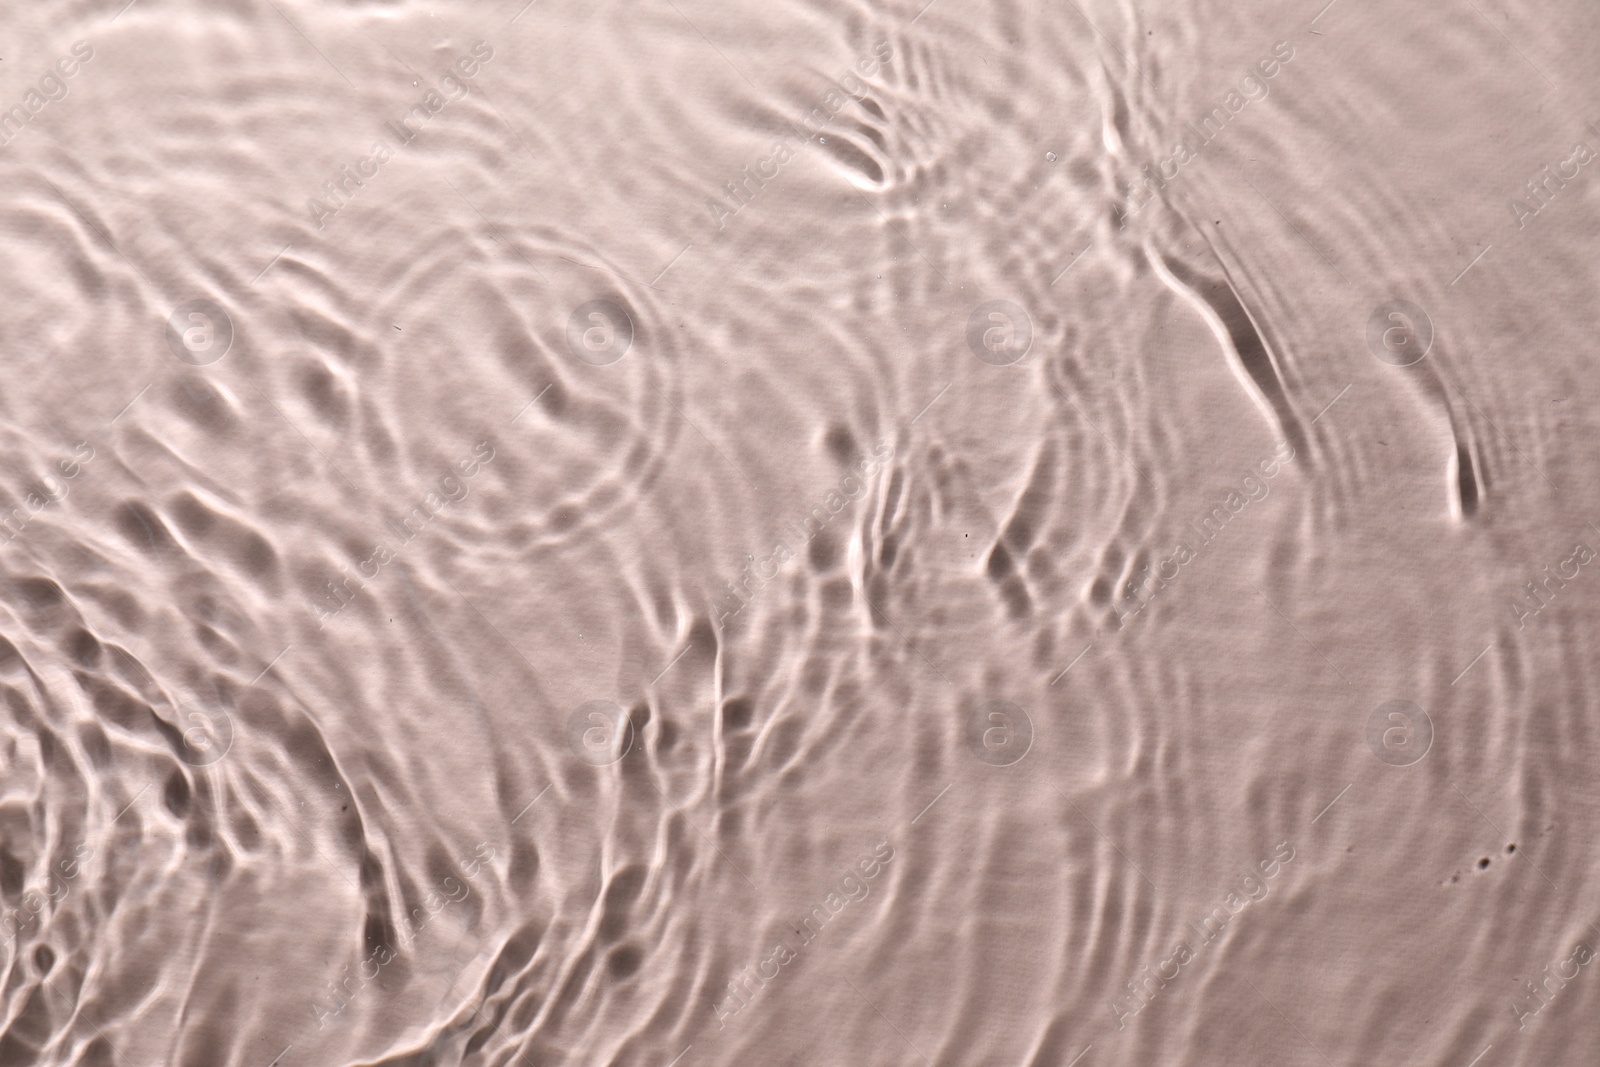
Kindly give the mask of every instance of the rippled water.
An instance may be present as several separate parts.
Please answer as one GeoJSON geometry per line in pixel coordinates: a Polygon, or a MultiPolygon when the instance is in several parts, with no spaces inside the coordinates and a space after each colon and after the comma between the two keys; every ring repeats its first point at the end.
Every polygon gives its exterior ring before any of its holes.
{"type": "Polygon", "coordinates": [[[479,2],[7,4],[0,54],[5,386],[0,387],[1,932],[5,970],[0,1065],[709,1065],[1590,1064],[1600,1035],[1595,776],[1600,575],[1593,363],[1600,226],[1600,10],[1575,3],[993,4],[479,2]]]}

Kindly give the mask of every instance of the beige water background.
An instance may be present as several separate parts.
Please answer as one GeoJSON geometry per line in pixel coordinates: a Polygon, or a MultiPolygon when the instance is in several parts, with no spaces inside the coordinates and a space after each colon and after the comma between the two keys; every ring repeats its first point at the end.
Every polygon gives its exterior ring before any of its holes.
{"type": "Polygon", "coordinates": [[[0,34],[0,840],[0,1065],[1025,1065],[1582,1065],[1596,1059],[1600,569],[1594,364],[1600,197],[1600,9],[1577,2],[916,3],[115,1],[4,5],[0,34]]]}

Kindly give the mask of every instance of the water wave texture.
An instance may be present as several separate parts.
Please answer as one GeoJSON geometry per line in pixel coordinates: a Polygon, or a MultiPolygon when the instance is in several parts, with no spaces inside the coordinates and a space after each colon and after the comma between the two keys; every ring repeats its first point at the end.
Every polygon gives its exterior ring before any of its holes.
{"type": "Polygon", "coordinates": [[[1594,358],[1600,227],[1600,8],[1506,0],[1415,6],[1365,0],[1177,3],[774,0],[770,3],[66,0],[7,4],[0,34],[0,348],[8,368],[0,389],[0,1067],[955,1065],[1589,1065],[1600,1034],[1599,854],[1600,582],[1594,358]]]}

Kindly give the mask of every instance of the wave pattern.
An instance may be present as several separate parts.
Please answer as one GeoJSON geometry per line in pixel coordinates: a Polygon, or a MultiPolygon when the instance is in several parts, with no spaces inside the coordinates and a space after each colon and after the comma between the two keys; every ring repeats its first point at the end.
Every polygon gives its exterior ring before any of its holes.
{"type": "Polygon", "coordinates": [[[139,1],[9,9],[0,82],[5,381],[0,404],[0,1064],[209,1067],[819,1064],[1587,1064],[1595,1038],[1594,790],[1599,516],[1590,515],[1596,214],[1593,13],[1572,3],[1415,11],[1370,4],[861,4],[285,3],[139,1]]]}

